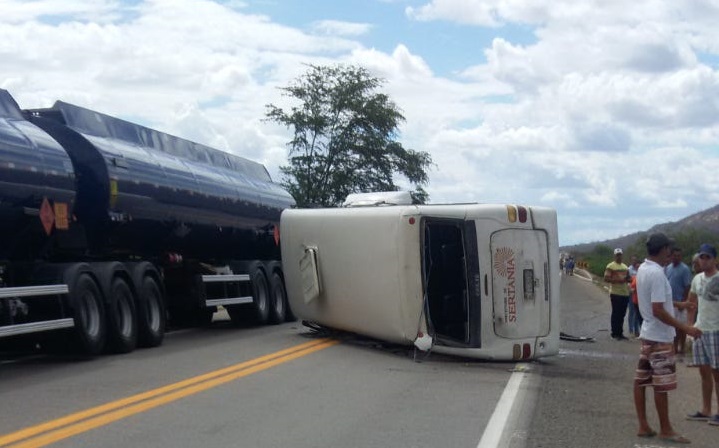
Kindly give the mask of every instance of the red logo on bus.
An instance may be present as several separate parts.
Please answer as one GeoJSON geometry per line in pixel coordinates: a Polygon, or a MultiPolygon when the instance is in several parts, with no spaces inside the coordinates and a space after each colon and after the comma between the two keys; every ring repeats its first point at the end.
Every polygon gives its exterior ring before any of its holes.
{"type": "Polygon", "coordinates": [[[505,295],[505,318],[507,322],[517,322],[517,316],[516,291],[515,275],[516,269],[514,251],[507,247],[503,247],[496,250],[494,260],[494,267],[495,271],[498,275],[507,279],[507,282],[503,291],[505,295]]]}
{"type": "Polygon", "coordinates": [[[513,271],[514,269],[514,255],[513,250],[507,247],[503,247],[497,249],[495,253],[494,262],[494,268],[497,274],[502,277],[508,277],[510,269],[513,271]]]}

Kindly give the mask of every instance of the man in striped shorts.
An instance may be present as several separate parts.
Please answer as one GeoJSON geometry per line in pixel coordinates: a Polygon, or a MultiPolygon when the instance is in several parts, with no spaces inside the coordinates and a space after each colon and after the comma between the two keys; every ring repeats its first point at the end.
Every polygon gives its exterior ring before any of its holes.
{"type": "Polygon", "coordinates": [[[639,268],[637,274],[637,293],[640,312],[644,319],[640,331],[641,351],[634,382],[634,401],[639,423],[638,437],[652,437],[657,434],[648,424],[646,410],[646,387],[653,386],[654,399],[659,419],[660,428],[659,437],[665,441],[677,443],[691,443],[688,439],[675,432],[669,420],[668,401],[668,391],[676,389],[677,385],[675,357],[673,343],[676,333],[675,329],[680,329],[690,336],[697,338],[701,335],[701,330],[675,319],[671,288],[662,268],[668,263],[673,242],[664,233],[653,233],[647,240],[646,244],[648,256],[639,268]]]}
{"type": "MultiPolygon", "coordinates": [[[[716,266],[717,253],[715,248],[708,244],[702,244],[698,252],[700,268],[703,272],[693,278],[689,295],[689,302],[697,304],[696,326],[702,330],[702,336],[693,342],[693,364],[699,368],[701,378],[702,402],[701,410],[687,416],[689,420],[707,421],[712,425],[719,425],[719,272],[716,266]],[[717,396],[717,414],[711,416],[711,401],[713,388],[717,396]]],[[[691,310],[688,318],[693,318],[691,310]]]]}

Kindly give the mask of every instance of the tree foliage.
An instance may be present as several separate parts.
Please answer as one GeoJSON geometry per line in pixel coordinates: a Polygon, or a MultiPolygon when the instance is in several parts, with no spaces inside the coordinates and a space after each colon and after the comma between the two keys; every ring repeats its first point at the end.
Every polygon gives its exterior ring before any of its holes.
{"type": "Polygon", "coordinates": [[[293,196],[299,206],[338,206],[349,193],[376,191],[394,191],[399,189],[394,180],[395,174],[400,174],[416,188],[412,195],[416,202],[425,202],[428,196],[422,186],[428,183],[427,169],[432,163],[429,153],[404,148],[397,140],[398,127],[405,119],[398,108],[387,95],[377,91],[385,81],[370,75],[366,69],[356,66],[323,66],[309,65],[308,71],[288,86],[282,88],[285,96],[292,97],[300,103],[286,110],[271,104],[267,105],[267,119],[294,129],[294,135],[289,145],[289,165],[280,167],[283,177],[282,184],[293,196]]]}

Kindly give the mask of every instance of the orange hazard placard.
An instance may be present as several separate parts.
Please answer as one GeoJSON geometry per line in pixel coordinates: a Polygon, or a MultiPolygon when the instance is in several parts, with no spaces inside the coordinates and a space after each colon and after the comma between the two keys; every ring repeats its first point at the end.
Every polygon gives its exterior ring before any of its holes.
{"type": "Polygon", "coordinates": [[[56,202],[54,205],[55,225],[56,229],[61,230],[69,230],[68,211],[68,207],[66,203],[56,202]]]}
{"type": "Polygon", "coordinates": [[[54,223],[55,217],[53,210],[48,201],[47,198],[43,198],[43,201],[40,208],[39,216],[46,234],[50,235],[54,223]]]}

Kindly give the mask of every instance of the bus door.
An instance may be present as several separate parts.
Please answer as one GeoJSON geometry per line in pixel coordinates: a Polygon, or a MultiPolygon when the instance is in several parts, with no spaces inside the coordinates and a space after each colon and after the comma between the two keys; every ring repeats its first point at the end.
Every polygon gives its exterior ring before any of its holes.
{"type": "Polygon", "coordinates": [[[492,291],[494,311],[494,331],[497,336],[512,339],[521,339],[548,335],[550,328],[550,318],[548,249],[547,234],[543,231],[524,229],[508,229],[495,232],[491,237],[492,275],[492,291]]]}
{"type": "Polygon", "coordinates": [[[444,345],[468,347],[479,347],[480,326],[472,323],[479,323],[481,310],[476,230],[474,221],[466,221],[462,219],[434,218],[424,218],[423,223],[423,270],[425,302],[428,324],[435,338],[444,345]]]}

